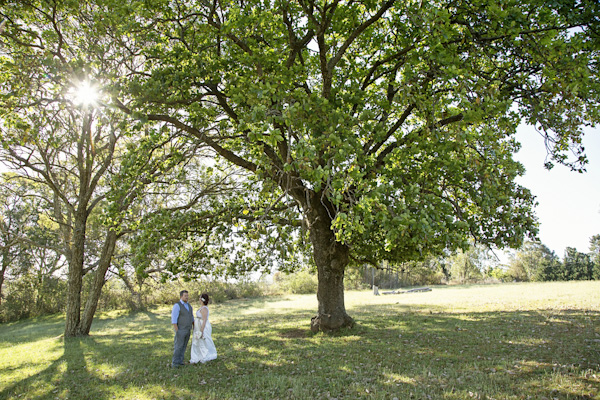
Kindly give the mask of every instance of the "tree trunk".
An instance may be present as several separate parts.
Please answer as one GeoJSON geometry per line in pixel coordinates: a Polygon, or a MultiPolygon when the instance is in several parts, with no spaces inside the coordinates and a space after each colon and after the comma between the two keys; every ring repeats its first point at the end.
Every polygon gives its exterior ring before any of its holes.
{"type": "Polygon", "coordinates": [[[86,226],[87,217],[82,213],[75,217],[75,226],[73,231],[72,240],[69,251],[70,255],[69,259],[68,282],[67,302],[66,306],[65,337],[72,337],[79,336],[79,327],[81,311],[81,299],[83,272],[86,226]]]}
{"type": "Polygon", "coordinates": [[[4,280],[5,270],[3,269],[1,274],[0,275],[0,306],[2,303],[2,297],[3,299],[2,289],[4,280]]]}
{"type": "Polygon", "coordinates": [[[98,268],[95,272],[94,281],[87,299],[84,311],[78,329],[78,335],[89,335],[89,334],[93,320],[105,281],[106,272],[110,266],[115,247],[117,236],[113,230],[109,230],[103,248],[98,268]]]}
{"type": "Polygon", "coordinates": [[[331,228],[331,216],[319,195],[313,197],[309,214],[310,226],[310,238],[313,248],[313,255],[318,271],[318,289],[317,293],[318,303],[318,314],[311,321],[311,330],[315,332],[320,331],[330,332],[345,327],[350,327],[354,326],[354,320],[346,313],[344,301],[344,275],[345,269],[349,262],[349,250],[347,246],[336,241],[334,233],[331,228]]]}
{"type": "Polygon", "coordinates": [[[43,303],[45,298],[45,294],[43,269],[43,263],[37,272],[37,283],[38,287],[37,292],[36,304],[35,306],[37,315],[43,315],[43,303]]]}
{"type": "Polygon", "coordinates": [[[82,285],[83,269],[82,264],[77,263],[76,260],[69,260],[68,279],[68,286],[66,310],[65,332],[64,333],[65,337],[74,337],[78,335],[77,330],[80,320],[81,295],[82,285]]]}
{"type": "Polygon", "coordinates": [[[131,299],[129,301],[129,307],[136,310],[140,310],[143,309],[142,296],[142,291],[143,281],[138,281],[136,284],[132,283],[126,273],[124,273],[119,275],[119,276],[126,287],[129,291],[131,295],[131,299]],[[137,290],[136,290],[135,286],[137,286],[137,290]]]}
{"type": "Polygon", "coordinates": [[[2,256],[2,268],[0,276],[0,306],[2,303],[2,297],[3,297],[2,293],[2,289],[5,278],[6,271],[8,270],[9,263],[9,259],[8,252],[4,249],[2,256]]]}

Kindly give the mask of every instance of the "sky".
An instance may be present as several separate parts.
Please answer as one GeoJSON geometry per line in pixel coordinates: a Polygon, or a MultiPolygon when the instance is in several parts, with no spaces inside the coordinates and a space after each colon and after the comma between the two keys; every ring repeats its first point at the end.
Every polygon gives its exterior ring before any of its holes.
{"type": "Polygon", "coordinates": [[[514,157],[526,167],[526,174],[516,180],[519,184],[529,189],[536,197],[538,204],[535,210],[539,220],[539,240],[562,259],[566,248],[572,247],[583,253],[589,253],[589,242],[591,237],[600,233],[600,127],[584,129],[583,145],[589,162],[584,173],[575,172],[562,165],[556,165],[550,170],[545,169],[546,152],[542,136],[532,126],[520,125],[516,138],[522,143],[522,148],[514,157]]]}

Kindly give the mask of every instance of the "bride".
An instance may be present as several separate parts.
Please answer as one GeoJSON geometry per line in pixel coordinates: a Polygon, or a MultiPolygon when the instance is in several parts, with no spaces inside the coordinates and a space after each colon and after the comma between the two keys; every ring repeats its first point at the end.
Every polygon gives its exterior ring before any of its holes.
{"type": "Polygon", "coordinates": [[[209,299],[209,295],[205,293],[201,295],[200,300],[203,305],[196,313],[193,336],[192,340],[191,357],[190,363],[194,364],[199,362],[204,363],[217,358],[217,352],[212,337],[212,327],[209,321],[209,310],[207,306],[209,299]]]}

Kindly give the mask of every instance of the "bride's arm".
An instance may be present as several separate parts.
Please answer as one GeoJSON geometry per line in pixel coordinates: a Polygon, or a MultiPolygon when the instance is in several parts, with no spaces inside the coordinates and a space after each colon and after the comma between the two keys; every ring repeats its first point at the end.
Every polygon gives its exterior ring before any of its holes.
{"type": "Polygon", "coordinates": [[[193,335],[195,339],[199,339],[201,335],[200,331],[201,327],[201,325],[200,321],[201,315],[199,311],[198,310],[197,315],[194,319],[193,330],[193,335]]]}
{"type": "Polygon", "coordinates": [[[202,314],[202,319],[201,334],[203,335],[204,330],[208,317],[208,310],[206,307],[202,307],[200,310],[201,316],[202,314]]]}
{"type": "Polygon", "coordinates": [[[196,332],[200,330],[201,326],[200,322],[202,317],[201,311],[199,310],[197,310],[196,315],[195,319],[194,317],[193,331],[196,332]]]}

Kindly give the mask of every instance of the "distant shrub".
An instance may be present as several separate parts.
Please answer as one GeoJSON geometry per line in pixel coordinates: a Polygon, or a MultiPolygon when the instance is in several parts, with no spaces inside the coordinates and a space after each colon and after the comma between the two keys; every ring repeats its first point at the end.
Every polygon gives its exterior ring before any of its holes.
{"type": "Polygon", "coordinates": [[[187,281],[180,280],[163,283],[157,283],[153,282],[144,286],[142,296],[144,305],[163,304],[173,304],[179,300],[179,292],[186,289],[189,293],[191,303],[197,303],[200,295],[205,292],[209,294],[212,303],[221,303],[225,301],[241,298],[247,298],[260,297],[265,295],[265,290],[262,283],[244,280],[240,281],[227,282],[214,280],[195,280],[187,281]]]}
{"type": "Polygon", "coordinates": [[[366,279],[364,276],[364,267],[356,267],[352,268],[348,268],[345,272],[344,279],[344,288],[347,290],[359,290],[368,289],[372,286],[368,281],[368,276],[366,279]]]}
{"type": "Polygon", "coordinates": [[[146,305],[141,302],[140,297],[130,291],[123,282],[118,279],[110,279],[105,282],[98,304],[98,310],[104,310],[127,309],[134,310],[143,309],[146,305]]]}
{"type": "Polygon", "coordinates": [[[496,267],[494,268],[490,268],[487,272],[486,274],[492,279],[496,280],[500,282],[509,282],[515,280],[515,279],[512,274],[508,271],[500,267],[496,267]]]}
{"type": "Polygon", "coordinates": [[[39,276],[31,274],[24,274],[14,280],[6,282],[3,291],[4,294],[0,308],[0,322],[7,322],[27,318],[56,313],[64,311],[66,299],[66,282],[57,278],[45,276],[39,276]]]}
{"type": "Polygon", "coordinates": [[[318,284],[318,277],[308,269],[305,269],[289,274],[278,272],[274,275],[274,283],[279,291],[284,293],[301,294],[309,294],[317,292],[318,284]]]}

